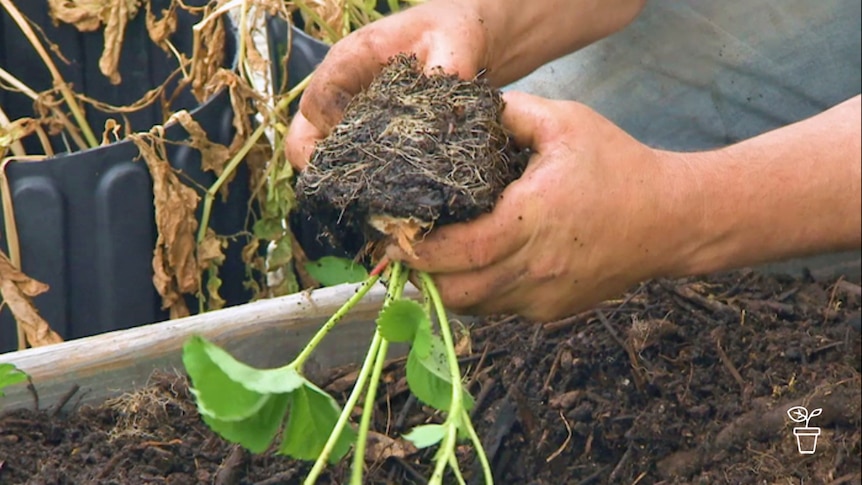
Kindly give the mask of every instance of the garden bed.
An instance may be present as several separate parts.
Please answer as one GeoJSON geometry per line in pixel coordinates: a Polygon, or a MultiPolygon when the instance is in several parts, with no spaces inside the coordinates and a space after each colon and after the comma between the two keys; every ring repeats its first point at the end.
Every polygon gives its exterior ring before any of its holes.
{"type": "MultiPolygon", "coordinates": [[[[477,403],[473,417],[500,484],[610,483],[858,483],[862,482],[860,395],[860,286],[843,280],[821,281],[738,272],[710,278],[646,283],[619,301],[607,302],[597,310],[540,326],[511,317],[493,317],[470,325],[470,348],[462,347],[462,365],[477,403]],[[799,405],[823,411],[809,423],[821,429],[815,453],[800,455],[787,409],[799,405]]],[[[142,483],[299,484],[310,465],[273,455],[252,456],[215,436],[200,420],[182,376],[168,371],[154,374],[148,387],[95,406],[75,406],[74,382],[68,382],[70,397],[63,406],[39,410],[17,409],[0,416],[0,484],[142,483]]],[[[408,396],[402,361],[395,359],[387,366],[372,430],[395,437],[394,441],[377,434],[368,449],[368,483],[423,483],[433,449],[416,452],[397,437],[419,423],[439,420],[408,396]]],[[[316,379],[343,402],[356,368],[348,366],[321,373],[316,379]]],[[[347,463],[332,468],[321,483],[345,483],[350,469],[347,463]]],[[[481,478],[471,463],[463,463],[467,478],[481,478]]],[[[461,453],[465,460],[473,456],[466,448],[461,453]]]]}

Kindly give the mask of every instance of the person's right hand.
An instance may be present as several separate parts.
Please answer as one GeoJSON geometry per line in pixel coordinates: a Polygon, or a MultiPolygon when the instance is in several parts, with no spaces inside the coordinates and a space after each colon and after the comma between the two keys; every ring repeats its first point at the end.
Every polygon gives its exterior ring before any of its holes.
{"type": "Polygon", "coordinates": [[[353,32],[333,46],[315,72],[311,82],[301,98],[300,110],[294,117],[285,143],[288,160],[299,170],[306,165],[316,140],[323,138],[342,117],[343,111],[353,96],[369,85],[390,58],[400,53],[413,53],[426,69],[442,68],[447,72],[468,79],[476,76],[489,61],[490,44],[488,32],[476,2],[452,0],[434,0],[374,22],[353,32]]]}

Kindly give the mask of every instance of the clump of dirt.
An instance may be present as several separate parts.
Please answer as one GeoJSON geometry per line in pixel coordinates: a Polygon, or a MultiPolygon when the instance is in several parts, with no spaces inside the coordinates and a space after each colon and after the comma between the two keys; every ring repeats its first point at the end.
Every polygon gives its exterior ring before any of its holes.
{"type": "Polygon", "coordinates": [[[527,153],[517,148],[500,122],[504,105],[501,94],[483,79],[465,80],[437,69],[425,74],[414,55],[401,54],[392,58],[375,80],[347,106],[342,122],[316,146],[309,165],[297,179],[297,195],[305,211],[329,222],[326,227],[338,241],[360,233],[373,242],[388,234],[408,252],[416,235],[433,226],[468,221],[492,209],[500,193],[524,171],[527,153]]]}

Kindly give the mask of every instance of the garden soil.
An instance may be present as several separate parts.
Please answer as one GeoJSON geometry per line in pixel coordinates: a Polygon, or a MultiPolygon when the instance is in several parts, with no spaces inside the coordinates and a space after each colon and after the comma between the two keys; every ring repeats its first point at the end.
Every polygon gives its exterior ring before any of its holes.
{"type": "MultiPolygon", "coordinates": [[[[686,484],[690,483],[775,484],[859,484],[862,480],[860,457],[860,286],[843,280],[823,282],[738,272],[709,278],[646,283],[618,301],[607,302],[595,310],[547,324],[535,324],[502,315],[470,325],[470,348],[462,346],[462,359],[470,390],[478,401],[473,415],[500,484],[686,484]],[[813,454],[800,454],[793,427],[785,410],[796,405],[823,410],[808,423],[820,431],[813,454]]],[[[0,484],[300,484],[308,465],[272,454],[253,456],[217,437],[202,424],[180,374],[159,374],[145,390],[93,407],[74,408],[74,396],[62,410],[19,410],[0,417],[0,484]]],[[[441,419],[409,397],[402,361],[394,360],[388,365],[373,427],[379,433],[369,448],[367,484],[423,484],[434,450],[414,451],[397,437],[417,424],[441,419]]],[[[349,391],[354,368],[336,369],[323,384],[343,399],[349,391]]],[[[480,483],[469,446],[460,448],[469,483],[480,483]]],[[[321,483],[346,484],[348,465],[332,467],[321,483]]]]}

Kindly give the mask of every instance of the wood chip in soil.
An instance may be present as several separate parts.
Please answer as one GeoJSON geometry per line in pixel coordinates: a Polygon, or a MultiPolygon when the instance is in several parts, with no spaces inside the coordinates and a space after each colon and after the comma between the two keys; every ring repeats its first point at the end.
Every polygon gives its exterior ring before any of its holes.
{"type": "MultiPolygon", "coordinates": [[[[491,317],[470,326],[470,349],[462,358],[471,391],[477,400],[474,418],[491,459],[498,483],[509,484],[762,484],[858,484],[862,481],[860,396],[860,285],[841,280],[824,282],[737,272],[707,278],[649,282],[623,298],[574,317],[539,325],[511,317],[491,317]],[[824,410],[809,424],[821,429],[814,454],[800,455],[786,409],[796,404],[824,410]]],[[[83,407],[72,412],[19,410],[0,416],[0,484],[298,484],[310,466],[269,453],[255,457],[213,435],[199,420],[182,376],[161,373],[143,390],[96,407],[83,407]]],[[[393,360],[387,367],[373,426],[376,432],[367,457],[367,484],[420,484],[428,476],[433,450],[416,451],[397,437],[419,423],[440,421],[440,417],[408,396],[402,361],[393,360]]],[[[324,384],[342,400],[349,391],[352,368],[335,369],[324,384]]],[[[469,483],[481,483],[468,446],[460,450],[469,483]]],[[[347,463],[331,468],[321,483],[346,484],[347,463]]]]}

